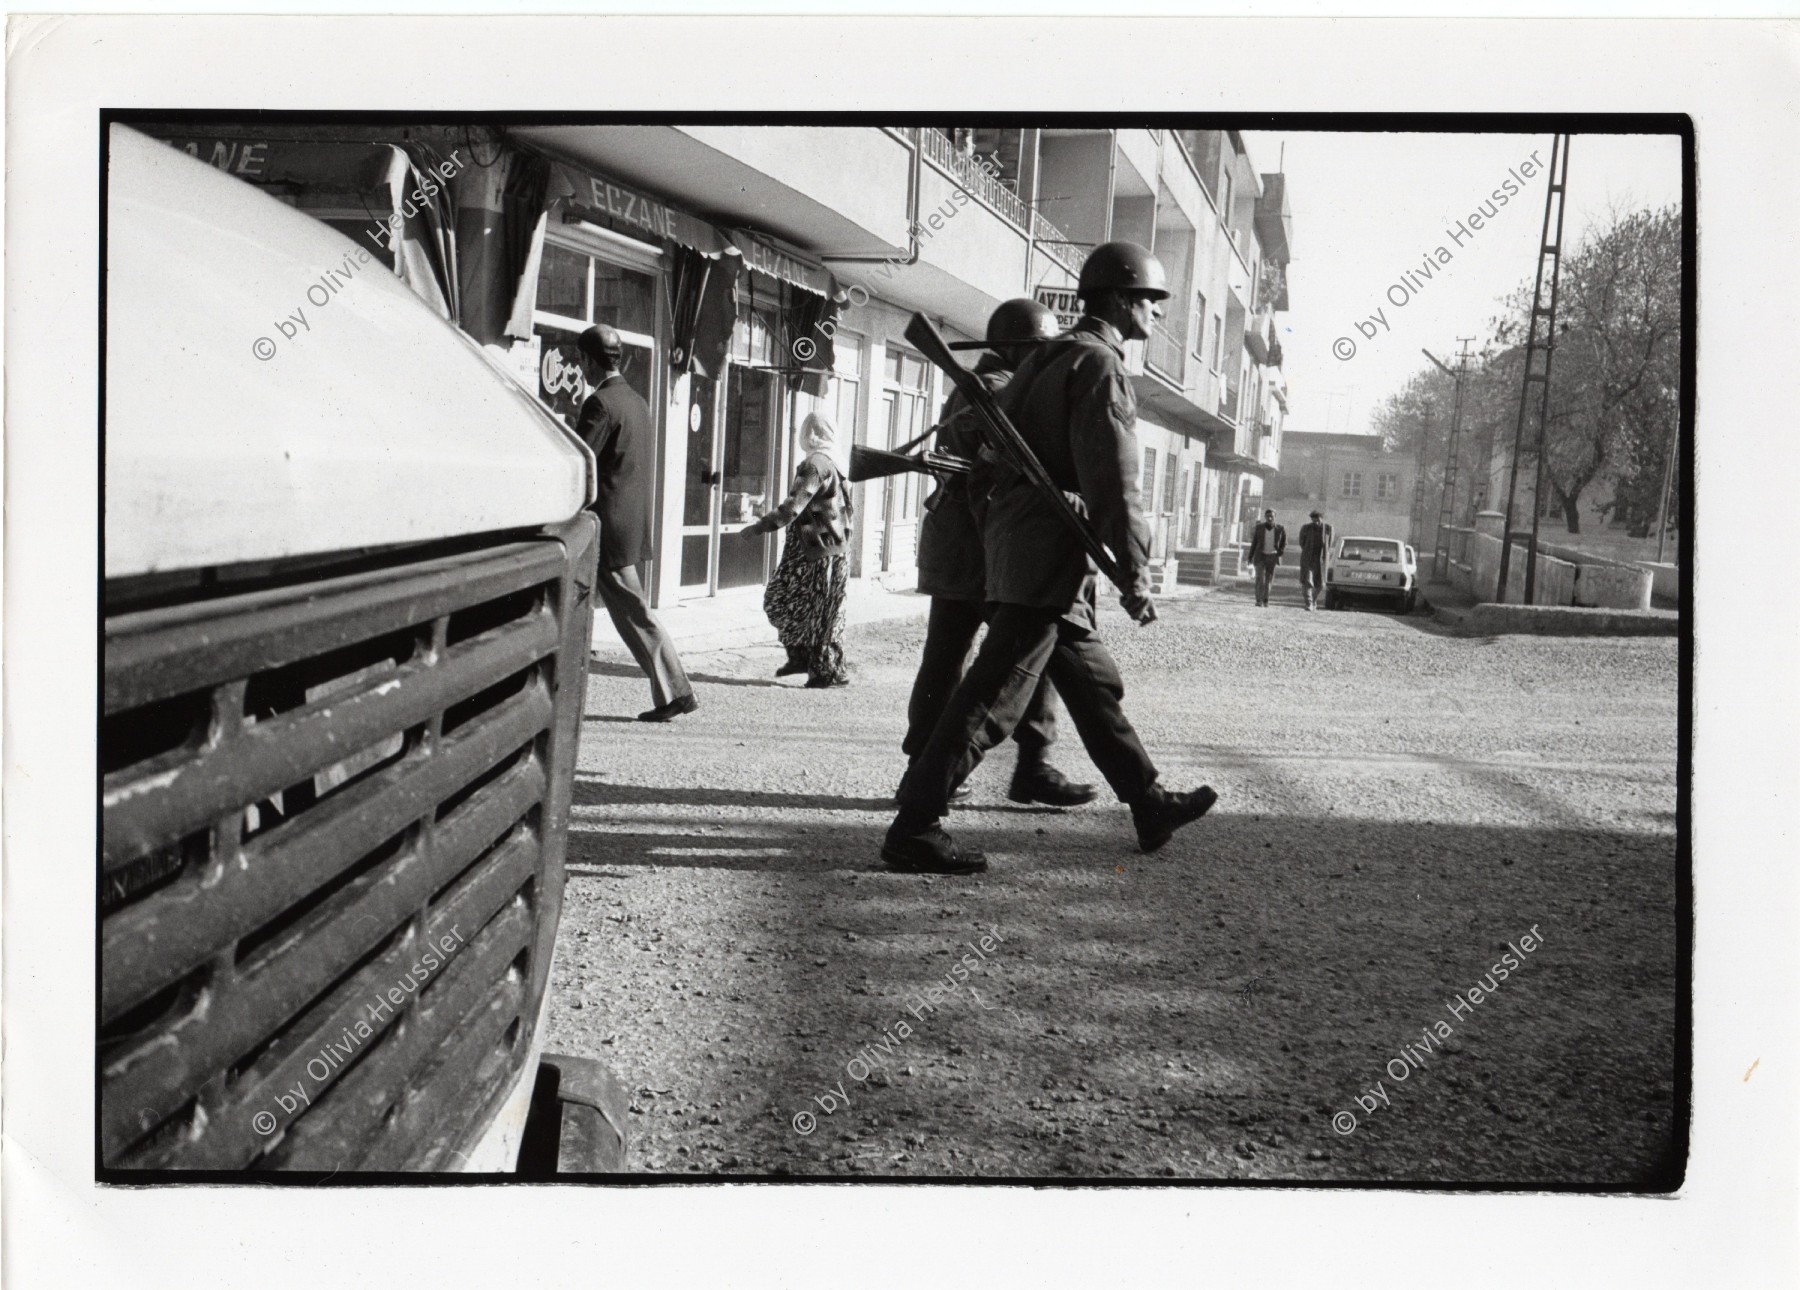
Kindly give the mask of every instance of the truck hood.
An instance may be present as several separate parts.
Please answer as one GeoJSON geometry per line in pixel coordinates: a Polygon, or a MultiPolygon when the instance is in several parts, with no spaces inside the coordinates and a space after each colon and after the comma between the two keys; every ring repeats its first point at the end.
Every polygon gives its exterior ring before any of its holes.
{"type": "Polygon", "coordinates": [[[108,578],[429,540],[562,521],[577,513],[592,497],[592,457],[578,440],[465,335],[430,309],[382,261],[373,242],[362,246],[247,184],[128,128],[114,124],[110,136],[105,304],[105,573],[108,578]]]}

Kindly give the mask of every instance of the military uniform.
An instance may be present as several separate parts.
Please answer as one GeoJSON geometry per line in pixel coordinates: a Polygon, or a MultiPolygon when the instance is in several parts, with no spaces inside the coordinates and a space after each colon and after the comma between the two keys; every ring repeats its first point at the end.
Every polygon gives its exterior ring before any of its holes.
{"type": "MultiPolygon", "coordinates": [[[[1120,705],[1124,688],[1115,663],[1095,629],[1095,569],[1080,543],[1027,480],[1003,468],[989,493],[983,525],[986,595],[996,603],[986,639],[897,793],[904,821],[934,821],[943,815],[950,794],[990,749],[1016,728],[1046,674],[1055,684],[1090,756],[1121,800],[1134,804],[1153,790],[1158,774],[1120,705]]],[[[1041,346],[1022,364],[999,401],[1058,487],[1083,501],[1095,533],[1113,552],[1136,594],[1148,596],[1149,535],[1137,491],[1136,401],[1117,328],[1089,316],[1064,338],[1041,346]]]]}
{"type": "MultiPolygon", "coordinates": [[[[966,476],[954,475],[941,482],[928,500],[918,543],[918,590],[932,597],[920,668],[908,704],[908,728],[901,748],[909,759],[916,758],[929,739],[963,673],[973,643],[987,615],[985,558],[981,525],[966,476]]],[[[1041,766],[1056,738],[1055,705],[1047,679],[1039,684],[1013,734],[1023,766],[1041,766]]],[[[973,412],[960,392],[953,392],[944,405],[938,439],[940,449],[972,461],[982,447],[973,412]]],[[[1006,388],[1013,371],[990,352],[979,361],[975,370],[996,398],[1006,388]]]]}

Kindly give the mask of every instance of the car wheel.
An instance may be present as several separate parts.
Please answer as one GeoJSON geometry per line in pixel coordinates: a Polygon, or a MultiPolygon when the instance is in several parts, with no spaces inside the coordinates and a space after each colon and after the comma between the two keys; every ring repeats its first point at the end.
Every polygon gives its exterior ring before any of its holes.
{"type": "Polygon", "coordinates": [[[1340,603],[1336,591],[1327,590],[1324,595],[1323,606],[1326,611],[1334,611],[1340,608],[1340,603]]]}
{"type": "Polygon", "coordinates": [[[1409,614],[1413,613],[1416,607],[1417,599],[1417,588],[1405,591],[1402,601],[1402,612],[1409,614]]]}

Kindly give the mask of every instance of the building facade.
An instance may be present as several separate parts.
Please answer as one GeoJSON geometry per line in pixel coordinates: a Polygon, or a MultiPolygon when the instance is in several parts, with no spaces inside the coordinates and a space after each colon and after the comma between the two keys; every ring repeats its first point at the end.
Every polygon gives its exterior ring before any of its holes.
{"type": "MultiPolygon", "coordinates": [[[[1412,456],[1385,452],[1380,436],[1289,431],[1280,470],[1267,484],[1267,504],[1292,533],[1311,509],[1323,511],[1336,537],[1362,536],[1395,538],[1417,544],[1412,532],[1416,465],[1412,456]]],[[[1435,522],[1437,498],[1431,498],[1428,522],[1435,522]]]]}
{"type": "MultiPolygon", "coordinates": [[[[334,225],[402,277],[562,415],[571,418],[584,392],[572,342],[595,321],[617,327],[627,346],[626,378],[653,409],[659,457],[655,552],[646,582],[659,606],[695,597],[754,595],[773,569],[781,539],[727,540],[784,494],[796,460],[796,428],[810,410],[828,411],[847,446],[902,447],[934,423],[950,386],[903,338],[912,312],[924,312],[951,341],[980,337],[992,308],[1011,296],[1035,296],[1072,323],[1079,310],[1074,287],[1088,247],[1123,237],[1149,245],[1168,271],[1172,293],[1163,325],[1128,355],[1140,401],[1141,495],[1162,561],[1241,543],[1266,479],[1279,465],[1287,398],[1280,339],[1291,231],[1283,176],[1258,174],[1236,132],[962,127],[516,125],[507,127],[140,126],[334,225]]],[[[852,575],[897,589],[913,585],[917,529],[930,480],[907,474],[857,485],[852,575]]]]}

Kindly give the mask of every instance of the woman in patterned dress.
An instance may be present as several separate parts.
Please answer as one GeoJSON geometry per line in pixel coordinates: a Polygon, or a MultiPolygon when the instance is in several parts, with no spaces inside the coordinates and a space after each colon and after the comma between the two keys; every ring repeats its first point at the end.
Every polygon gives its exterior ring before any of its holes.
{"type": "Polygon", "coordinates": [[[803,420],[800,436],[805,453],[786,501],[739,532],[748,538],[788,527],[780,563],[766,587],[763,606],[789,657],[776,676],[808,672],[807,688],[826,688],[848,684],[843,647],[845,623],[844,604],[848,584],[847,551],[853,516],[849,485],[833,459],[836,429],[826,415],[815,410],[803,420]]]}

